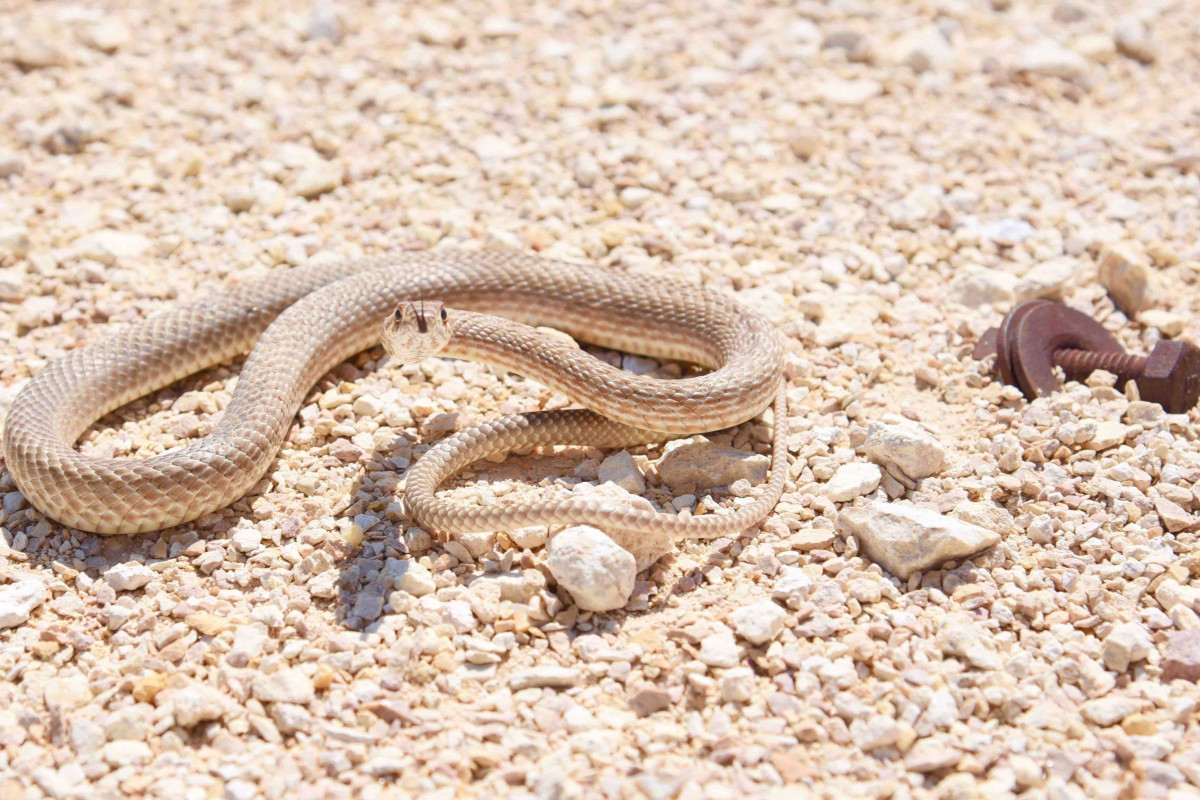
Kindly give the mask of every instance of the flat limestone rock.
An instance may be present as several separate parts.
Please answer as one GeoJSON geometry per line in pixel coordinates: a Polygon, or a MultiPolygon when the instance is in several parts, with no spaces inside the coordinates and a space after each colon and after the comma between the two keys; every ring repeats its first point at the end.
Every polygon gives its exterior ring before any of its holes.
{"type": "Polygon", "coordinates": [[[983,552],[999,543],[1001,537],[995,532],[970,523],[929,510],[893,503],[873,503],[843,510],[838,515],[838,527],[843,533],[856,535],[863,553],[896,576],[903,579],[951,560],[963,560],[983,552]]]}

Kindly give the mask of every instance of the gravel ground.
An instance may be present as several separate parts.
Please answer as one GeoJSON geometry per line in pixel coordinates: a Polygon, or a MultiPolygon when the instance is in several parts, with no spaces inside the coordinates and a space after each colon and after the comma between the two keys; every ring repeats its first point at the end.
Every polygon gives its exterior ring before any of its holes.
{"type": "MultiPolygon", "coordinates": [[[[1200,456],[1192,415],[1169,415],[1103,374],[1030,404],[969,356],[977,337],[1020,298],[1057,297],[1103,321],[1128,348],[1145,353],[1161,337],[1199,338],[1200,99],[1199,5],[1187,0],[649,3],[234,4],[37,5],[8,0],[0,29],[0,415],[30,375],[67,349],[236,277],[320,259],[401,249],[511,247],[707,284],[734,293],[776,321],[789,349],[791,483],[772,517],[738,539],[616,546],[594,531],[515,530],[441,544],[410,522],[395,490],[432,438],[493,413],[564,405],[565,397],[478,364],[437,361],[399,368],[371,350],[315,386],[270,476],[235,506],[165,534],[104,539],[66,530],[32,510],[0,468],[0,796],[9,797],[540,797],[1200,798],[1200,554],[1196,554],[1200,456]]],[[[680,513],[714,513],[743,502],[763,474],[770,419],[692,441],[618,454],[572,451],[479,464],[447,489],[467,503],[600,491],[680,513]]],[[[230,364],[133,403],[84,435],[85,453],[145,456],[205,434],[230,398],[240,364],[230,364]]],[[[627,357],[630,370],[678,369],[627,357]]]]}

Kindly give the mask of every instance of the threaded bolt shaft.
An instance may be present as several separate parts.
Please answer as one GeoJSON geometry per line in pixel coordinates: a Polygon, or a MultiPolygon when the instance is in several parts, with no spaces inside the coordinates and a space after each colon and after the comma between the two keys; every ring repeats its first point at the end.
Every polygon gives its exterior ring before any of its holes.
{"type": "Polygon", "coordinates": [[[1104,370],[1117,376],[1120,381],[1136,380],[1145,370],[1147,360],[1145,356],[1120,352],[1099,352],[1074,349],[1062,349],[1053,353],[1053,362],[1061,367],[1069,380],[1082,380],[1096,370],[1104,370]]]}

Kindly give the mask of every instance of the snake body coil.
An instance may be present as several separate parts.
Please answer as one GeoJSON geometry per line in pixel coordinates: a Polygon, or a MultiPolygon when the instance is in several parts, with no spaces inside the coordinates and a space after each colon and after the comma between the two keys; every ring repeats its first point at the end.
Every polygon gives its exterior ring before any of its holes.
{"type": "MultiPolygon", "coordinates": [[[[490,517],[433,498],[438,482],[483,453],[553,443],[617,446],[728,427],[751,419],[776,398],[775,462],[769,487],[754,505],[727,516],[721,532],[753,524],[774,506],[785,479],[782,349],[775,329],[760,315],[716,292],[691,285],[508,253],[415,253],[293,269],[232,285],[215,296],[158,314],[78,349],[49,365],[22,389],[8,414],[4,435],[5,460],[21,492],[41,511],[69,526],[103,534],[147,532],[190,521],[239,499],[265,474],[306,394],[320,377],[337,364],[380,341],[380,323],[401,300],[441,300],[449,309],[495,313],[527,325],[547,325],[594,344],[655,357],[688,361],[713,370],[700,376],[665,381],[619,371],[567,344],[551,344],[527,326],[467,313],[445,353],[505,366],[562,391],[591,411],[545,412],[486,423],[431,450],[408,476],[409,502],[419,520],[440,531],[576,520],[638,528],[661,526],[681,533],[684,523],[703,523],[645,511],[605,508],[583,500],[494,508],[490,517]],[[194,443],[144,460],[92,458],[74,450],[74,441],[100,417],[134,399],[252,348],[230,403],[212,433],[194,443]]],[[[713,535],[720,525],[707,521],[700,535],[713,535]]]]}

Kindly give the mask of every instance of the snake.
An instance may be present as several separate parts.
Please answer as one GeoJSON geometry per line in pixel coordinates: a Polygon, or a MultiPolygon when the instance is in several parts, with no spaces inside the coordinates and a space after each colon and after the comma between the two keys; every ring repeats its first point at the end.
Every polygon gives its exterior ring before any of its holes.
{"type": "Polygon", "coordinates": [[[68,527],[97,534],[134,534],[173,528],[225,507],[247,494],[267,473],[309,391],[334,366],[383,342],[391,360],[418,360],[429,355],[480,360],[560,391],[581,408],[541,410],[489,419],[434,443],[403,477],[404,499],[415,521],[440,534],[549,524],[573,524],[708,538],[746,529],[762,521],[782,495],[787,475],[785,382],[781,335],[763,315],[719,290],[666,277],[500,250],[412,251],[305,265],[231,281],[214,293],[118,328],[51,361],[20,389],[6,417],[3,438],[5,463],[18,489],[37,510],[68,527]],[[761,415],[774,403],[771,473],[758,497],[731,512],[685,515],[582,497],[473,506],[442,499],[439,486],[471,462],[493,454],[552,446],[625,447],[729,428],[761,415]],[[231,398],[210,433],[189,443],[148,457],[107,458],[85,454],[74,446],[84,432],[111,411],[206,368],[247,354],[231,398]],[[700,367],[683,377],[663,378],[623,370],[538,327],[549,327],[592,345],[700,367]]]}

